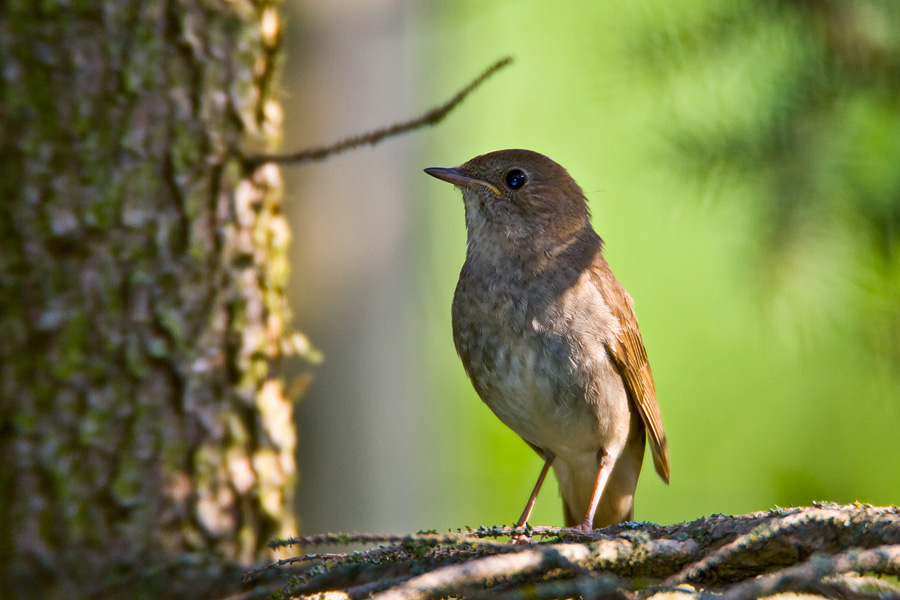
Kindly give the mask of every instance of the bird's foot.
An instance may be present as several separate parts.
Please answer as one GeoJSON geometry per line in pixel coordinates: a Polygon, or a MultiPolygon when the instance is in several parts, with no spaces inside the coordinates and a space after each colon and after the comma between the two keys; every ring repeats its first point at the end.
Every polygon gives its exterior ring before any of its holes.
{"type": "Polygon", "coordinates": [[[514,530],[524,530],[524,533],[513,535],[510,538],[510,544],[529,544],[534,542],[531,536],[532,532],[532,528],[528,524],[523,515],[523,519],[521,519],[513,526],[514,530]]]}
{"type": "Polygon", "coordinates": [[[572,528],[575,531],[582,533],[590,533],[593,529],[592,525],[592,521],[588,520],[587,521],[583,521],[577,525],[572,528]]]}

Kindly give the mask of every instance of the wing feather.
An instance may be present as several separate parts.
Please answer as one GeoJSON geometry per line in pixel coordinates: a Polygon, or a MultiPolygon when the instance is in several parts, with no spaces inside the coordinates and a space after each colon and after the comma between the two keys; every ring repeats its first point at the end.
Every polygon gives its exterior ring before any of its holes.
{"type": "Polygon", "coordinates": [[[650,444],[656,472],[668,484],[670,472],[667,441],[662,422],[651,371],[630,296],[614,277],[605,259],[599,252],[592,272],[595,282],[612,313],[621,324],[617,337],[606,346],[623,379],[629,394],[640,415],[649,435],[650,444]]]}

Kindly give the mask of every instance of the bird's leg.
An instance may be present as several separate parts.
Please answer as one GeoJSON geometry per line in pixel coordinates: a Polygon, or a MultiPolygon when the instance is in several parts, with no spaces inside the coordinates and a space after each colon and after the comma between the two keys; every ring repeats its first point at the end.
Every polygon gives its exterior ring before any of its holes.
{"type": "MultiPolygon", "coordinates": [[[[521,516],[515,525],[515,528],[523,527],[527,522],[533,509],[536,499],[555,456],[551,451],[544,451],[543,454],[545,461],[535,485],[521,516]]],[[[526,543],[532,541],[527,536],[521,535],[511,539],[512,543],[526,543]]]]}
{"type": "Polygon", "coordinates": [[[593,521],[599,502],[608,480],[614,465],[614,460],[607,454],[601,450],[601,455],[598,461],[598,471],[597,478],[591,500],[586,515],[580,524],[575,527],[575,529],[585,532],[593,531],[593,521]]]}
{"type": "Polygon", "coordinates": [[[515,526],[516,528],[524,526],[527,522],[533,509],[536,499],[555,456],[551,451],[544,451],[544,457],[545,461],[536,483],[524,510],[515,526]]]}

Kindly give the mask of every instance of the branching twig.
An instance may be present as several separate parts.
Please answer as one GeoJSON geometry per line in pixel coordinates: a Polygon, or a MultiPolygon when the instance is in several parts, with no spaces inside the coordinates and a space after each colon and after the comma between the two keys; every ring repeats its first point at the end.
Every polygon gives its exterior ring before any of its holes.
{"type": "Polygon", "coordinates": [[[322,160],[334,154],[365,145],[373,145],[385,139],[423,127],[437,125],[473,91],[496,72],[512,62],[512,58],[507,56],[494,63],[447,102],[428,111],[419,117],[363,134],[351,137],[331,145],[287,154],[270,154],[246,157],[250,167],[254,167],[266,162],[272,162],[282,164],[297,164],[305,162],[322,160]]]}
{"type": "Polygon", "coordinates": [[[748,533],[740,536],[732,542],[707,555],[701,560],[688,566],[665,581],[666,585],[673,586],[695,580],[707,572],[738,554],[784,534],[799,526],[821,519],[829,520],[838,519],[843,523],[848,519],[847,515],[821,509],[814,509],[808,512],[793,512],[785,516],[774,524],[767,522],[755,528],[748,533]]]}
{"type": "Polygon", "coordinates": [[[891,545],[865,550],[855,549],[832,556],[814,555],[809,561],[760,577],[735,584],[726,590],[723,600],[751,600],[785,591],[802,590],[828,576],[852,572],[875,572],[891,575],[900,575],[900,545],[891,545]]]}
{"type": "MultiPolygon", "coordinates": [[[[786,556],[802,557],[811,555],[815,552],[831,550],[830,546],[841,546],[840,538],[850,532],[858,532],[854,543],[861,544],[867,542],[865,535],[868,523],[882,516],[893,517],[883,523],[891,528],[887,530],[897,537],[896,528],[899,523],[894,508],[879,508],[862,505],[839,507],[832,505],[821,505],[808,508],[799,508],[780,511],[778,519],[764,519],[749,532],[741,534],[734,540],[709,553],[697,562],[687,565],[679,572],[666,579],[664,585],[673,586],[706,578],[728,562],[740,562],[739,555],[765,556],[771,567],[782,566],[786,556]],[[762,551],[769,543],[773,546],[767,553],[762,551]]],[[[899,538],[888,538],[881,541],[892,541],[899,538]]]]}

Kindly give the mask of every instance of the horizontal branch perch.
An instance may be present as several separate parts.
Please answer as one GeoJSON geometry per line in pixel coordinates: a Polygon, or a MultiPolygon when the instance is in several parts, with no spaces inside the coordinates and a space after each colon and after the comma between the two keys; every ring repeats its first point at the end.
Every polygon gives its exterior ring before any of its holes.
{"type": "Polygon", "coordinates": [[[489,556],[441,568],[413,578],[387,591],[372,597],[378,600],[419,600],[447,595],[457,595],[461,590],[484,587],[485,582],[514,578],[536,572],[544,572],[554,569],[571,567],[589,559],[590,553],[587,548],[578,544],[556,544],[552,545],[540,545],[518,552],[489,556]]]}
{"type": "MultiPolygon", "coordinates": [[[[783,591],[836,589],[850,584],[833,579],[854,572],[878,575],[900,574],[900,508],[819,504],[812,507],[781,509],[739,516],[717,515],[666,527],[648,523],[628,523],[587,533],[554,527],[495,527],[444,533],[424,533],[408,535],[324,534],[273,542],[274,547],[381,544],[371,550],[346,554],[308,554],[282,560],[247,575],[251,579],[265,573],[293,576],[293,581],[281,591],[292,599],[324,591],[343,591],[348,598],[363,598],[375,593],[378,599],[421,600],[448,596],[561,597],[588,595],[628,598],[676,588],[685,593],[722,592],[727,600],[746,600],[783,591]],[[543,540],[532,544],[509,544],[508,539],[522,534],[543,540]]],[[[900,596],[900,588],[882,581],[879,594],[900,596]]]]}

